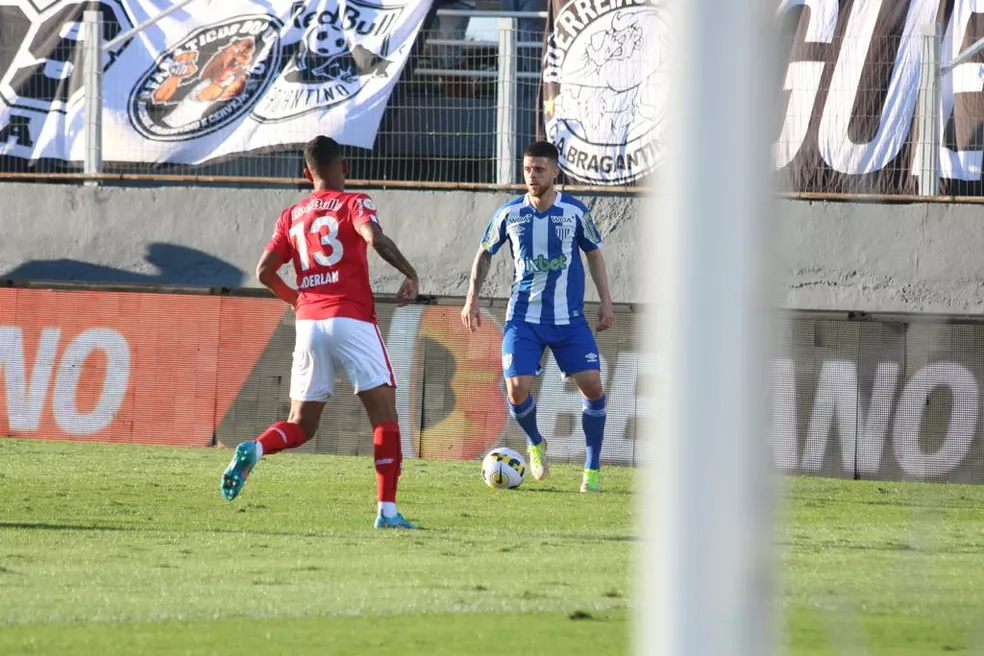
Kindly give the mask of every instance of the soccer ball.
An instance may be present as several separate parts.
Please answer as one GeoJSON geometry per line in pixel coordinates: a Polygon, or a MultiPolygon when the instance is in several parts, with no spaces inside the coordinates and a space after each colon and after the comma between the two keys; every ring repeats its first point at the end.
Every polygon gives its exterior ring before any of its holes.
{"type": "Polygon", "coordinates": [[[350,51],[344,31],[330,24],[328,25],[317,25],[308,30],[301,43],[301,50],[298,59],[298,67],[303,70],[314,70],[325,65],[329,61],[350,51]]]}
{"type": "Polygon", "coordinates": [[[522,456],[516,451],[509,448],[502,447],[490,451],[483,460],[482,467],[482,477],[486,484],[492,489],[501,489],[516,488],[524,482],[526,471],[526,464],[522,456]]]}

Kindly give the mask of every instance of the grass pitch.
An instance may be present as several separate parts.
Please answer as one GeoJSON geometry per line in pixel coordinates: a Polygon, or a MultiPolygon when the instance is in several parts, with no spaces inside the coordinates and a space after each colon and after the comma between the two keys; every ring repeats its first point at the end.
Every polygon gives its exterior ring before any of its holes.
{"type": "Polygon", "coordinates": [[[232,451],[97,444],[75,444],[5,439],[0,443],[0,653],[134,654],[138,653],[499,654],[522,647],[524,653],[606,654],[627,652],[632,533],[631,470],[610,467],[603,478],[606,495],[580,495],[580,469],[556,466],[550,480],[511,491],[491,491],[480,481],[480,463],[405,461],[399,499],[401,510],[425,531],[375,531],[375,476],[370,458],[278,454],[260,462],[237,501],[222,500],[218,484],[232,451]]]}
{"type": "Polygon", "coordinates": [[[777,528],[785,643],[788,653],[913,656],[927,654],[984,653],[984,486],[851,481],[799,478],[784,480],[785,517],[777,528]]]}
{"type": "MultiPolygon", "coordinates": [[[[0,439],[0,654],[283,654],[503,654],[629,654],[634,547],[633,470],[606,467],[602,495],[579,495],[580,468],[553,466],[549,482],[528,482],[519,490],[494,492],[481,485],[478,463],[406,461],[400,507],[426,530],[416,532],[374,531],[374,476],[369,458],[282,454],[263,460],[235,503],[224,502],[217,485],[232,451],[0,439]]],[[[783,480],[783,516],[775,534],[783,645],[793,654],[941,654],[982,652],[984,641],[984,487],[795,479],[783,480]]]]}

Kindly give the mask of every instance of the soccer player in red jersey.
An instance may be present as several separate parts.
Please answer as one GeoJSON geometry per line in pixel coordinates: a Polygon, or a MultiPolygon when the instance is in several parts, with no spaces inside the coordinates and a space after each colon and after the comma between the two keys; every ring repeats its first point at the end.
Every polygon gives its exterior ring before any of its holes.
{"type": "Polygon", "coordinates": [[[315,188],[307,198],[283,211],[256,269],[259,281],[295,310],[296,338],[290,382],[291,409],[287,420],[275,423],[256,439],[240,443],[221,481],[222,496],[231,501],[238,496],[249,474],[262,457],[302,445],[315,435],[326,400],[333,396],[336,367],[342,370],[362,402],[374,431],[374,457],[377,476],[378,512],[376,528],[415,528],[396,508],[396,490],[403,460],[395,394],[396,380],[378,325],[368,269],[367,247],[371,247],[386,261],[406,277],[396,296],[402,306],[418,298],[418,279],[414,268],[380,227],[374,203],[368,195],[344,191],[348,165],[336,140],[320,135],[309,142],[304,149],[305,175],[315,188]],[[285,262],[293,262],[298,289],[290,288],[277,272],[285,262]]]}

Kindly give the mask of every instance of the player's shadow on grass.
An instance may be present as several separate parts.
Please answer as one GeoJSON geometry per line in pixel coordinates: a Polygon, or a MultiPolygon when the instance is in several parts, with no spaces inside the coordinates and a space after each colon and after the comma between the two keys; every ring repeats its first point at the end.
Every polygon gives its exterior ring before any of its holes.
{"type": "Polygon", "coordinates": [[[971,546],[951,548],[917,547],[907,543],[894,543],[882,545],[846,544],[831,542],[785,541],[774,541],[775,546],[792,548],[812,552],[821,552],[826,553],[830,551],[842,550],[847,552],[856,551],[868,551],[888,553],[897,553],[904,552],[926,554],[979,554],[984,553],[984,547],[975,547],[971,546]]]}
{"type": "Polygon", "coordinates": [[[31,530],[66,531],[131,531],[142,530],[136,527],[111,526],[90,524],[86,525],[59,524],[39,522],[14,522],[0,521],[0,529],[31,530]]]}
{"type": "MultiPolygon", "coordinates": [[[[211,533],[240,535],[247,533],[251,535],[283,537],[337,538],[344,538],[348,536],[347,529],[329,529],[321,531],[300,530],[294,531],[259,529],[245,528],[207,528],[203,532],[211,533]]],[[[419,526],[414,530],[387,530],[386,533],[401,534],[417,534],[432,531],[429,527],[419,526]]],[[[378,530],[370,527],[365,529],[378,534],[378,530]]]]}
{"type": "Polygon", "coordinates": [[[16,280],[36,280],[70,282],[86,282],[189,285],[215,287],[236,287],[242,285],[245,279],[245,273],[234,265],[211,254],[192,248],[175,244],[155,242],[148,245],[145,260],[159,271],[151,274],[130,271],[114,267],[71,259],[39,260],[28,261],[7,272],[0,274],[0,278],[16,280]]]}
{"type": "MultiPolygon", "coordinates": [[[[530,493],[543,493],[566,494],[582,494],[575,489],[554,487],[526,487],[525,485],[516,490],[516,492],[525,494],[530,493]]],[[[626,495],[633,493],[626,490],[605,490],[601,493],[607,496],[616,495],[626,495]]]]}

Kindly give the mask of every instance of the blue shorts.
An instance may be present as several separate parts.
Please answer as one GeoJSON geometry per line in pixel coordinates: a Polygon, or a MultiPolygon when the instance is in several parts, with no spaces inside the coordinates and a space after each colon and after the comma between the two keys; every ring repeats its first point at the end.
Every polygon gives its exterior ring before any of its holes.
{"type": "Polygon", "coordinates": [[[600,369],[600,360],[594,335],[586,321],[582,321],[569,325],[558,326],[533,324],[521,321],[509,321],[504,325],[502,351],[503,377],[532,376],[538,373],[545,348],[549,347],[561,371],[565,377],[584,371],[600,369]]]}

